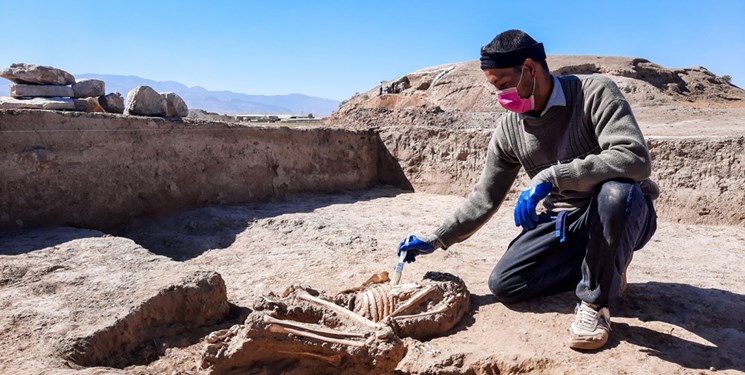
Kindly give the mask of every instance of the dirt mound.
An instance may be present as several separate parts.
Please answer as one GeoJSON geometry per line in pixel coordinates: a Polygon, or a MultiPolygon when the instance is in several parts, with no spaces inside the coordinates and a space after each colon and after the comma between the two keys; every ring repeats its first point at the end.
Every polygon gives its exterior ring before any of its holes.
{"type": "MultiPolygon", "coordinates": [[[[496,101],[494,88],[486,82],[477,60],[444,65],[418,70],[353,97],[343,103],[327,122],[331,125],[370,127],[398,125],[418,125],[441,126],[451,128],[490,127],[504,111],[496,101]]],[[[658,107],[667,106],[678,108],[745,108],[745,91],[729,83],[728,78],[718,76],[702,67],[679,69],[666,68],[644,59],[619,57],[553,55],[548,57],[547,61],[554,74],[600,74],[607,75],[616,82],[634,108],[657,107],[661,111],[669,111],[658,107]]]]}
{"type": "Polygon", "coordinates": [[[163,355],[167,348],[191,345],[204,335],[203,327],[210,327],[226,319],[230,309],[223,280],[217,273],[191,266],[172,268],[166,257],[155,255],[128,239],[106,235],[96,231],[70,228],[37,229],[18,236],[8,233],[0,233],[0,328],[4,339],[0,343],[0,350],[6,353],[14,352],[11,368],[0,364],[0,373],[39,373],[49,367],[81,369],[102,366],[118,368],[149,363],[163,355]]]}
{"type": "Polygon", "coordinates": [[[235,117],[217,113],[207,111],[200,109],[189,109],[189,113],[187,117],[191,119],[209,121],[213,122],[215,121],[232,123],[236,122],[235,117]]]}
{"type": "Polygon", "coordinates": [[[79,338],[72,338],[62,351],[65,358],[80,366],[89,367],[101,366],[122,368],[135,364],[148,363],[158,357],[158,348],[153,344],[157,339],[163,342],[172,341],[173,337],[186,333],[193,333],[196,327],[208,326],[222,321],[229,314],[229,305],[227,301],[225,285],[219,274],[212,272],[200,272],[178,282],[174,285],[169,285],[141,304],[128,314],[111,325],[79,338]]]}

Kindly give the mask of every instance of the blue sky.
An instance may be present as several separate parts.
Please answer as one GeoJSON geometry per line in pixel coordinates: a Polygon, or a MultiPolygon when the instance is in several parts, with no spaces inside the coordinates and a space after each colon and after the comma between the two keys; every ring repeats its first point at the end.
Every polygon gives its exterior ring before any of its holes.
{"type": "Polygon", "coordinates": [[[88,73],[132,75],[159,81],[170,80],[209,89],[268,95],[298,93],[340,100],[371,88],[383,80],[394,79],[413,70],[441,64],[477,59],[480,46],[490,41],[499,32],[513,28],[523,29],[545,45],[548,54],[579,54],[642,57],[667,67],[680,68],[702,65],[718,75],[730,75],[736,85],[745,88],[745,0],[671,1],[523,1],[355,0],[176,1],[154,0],[100,1],[0,0],[0,18],[4,36],[0,48],[0,69],[18,61],[58,67],[74,74],[88,73]]]}

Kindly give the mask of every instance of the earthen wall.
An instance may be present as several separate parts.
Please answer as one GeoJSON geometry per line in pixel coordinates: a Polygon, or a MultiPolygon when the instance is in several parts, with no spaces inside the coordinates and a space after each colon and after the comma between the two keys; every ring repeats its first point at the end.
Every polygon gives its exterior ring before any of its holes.
{"type": "Polygon", "coordinates": [[[27,110],[0,110],[0,227],[33,227],[45,225],[67,225],[104,229],[120,226],[137,217],[161,214],[200,206],[265,200],[301,192],[326,192],[370,187],[378,182],[377,161],[379,142],[376,135],[370,132],[315,128],[249,127],[217,122],[200,122],[98,113],[27,110]]]}
{"type": "MultiPolygon", "coordinates": [[[[115,115],[31,110],[0,111],[0,227],[32,227],[46,225],[68,225],[104,229],[120,226],[137,217],[163,214],[200,206],[260,201],[303,192],[330,192],[347,189],[364,189],[380,182],[424,192],[466,196],[477,181],[483,167],[486,149],[492,130],[460,130],[419,127],[390,127],[373,132],[323,128],[248,127],[225,123],[115,115]]],[[[655,204],[661,219],[686,223],[745,225],[745,153],[745,137],[650,137],[648,141],[653,161],[653,179],[661,186],[662,194],[655,204]]],[[[522,172],[508,200],[528,181],[522,172]]]]}
{"type": "MultiPolygon", "coordinates": [[[[647,137],[653,165],[652,177],[660,186],[662,195],[654,202],[661,220],[695,224],[745,225],[745,141],[745,137],[702,137],[647,137]]],[[[415,191],[466,196],[477,182],[485,162],[487,146],[493,130],[489,129],[478,130],[474,129],[457,130],[426,127],[392,127],[380,129],[380,136],[387,151],[398,161],[403,173],[415,191]]],[[[514,199],[520,189],[529,182],[522,170],[507,199],[514,199]]]]}

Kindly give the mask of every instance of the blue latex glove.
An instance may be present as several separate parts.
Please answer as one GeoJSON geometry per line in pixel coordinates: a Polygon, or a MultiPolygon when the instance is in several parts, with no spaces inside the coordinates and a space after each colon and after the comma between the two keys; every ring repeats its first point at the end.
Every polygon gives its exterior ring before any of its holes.
{"type": "Polygon", "coordinates": [[[538,203],[548,195],[552,189],[552,184],[549,182],[542,182],[523,191],[522,192],[519,197],[514,212],[514,220],[516,226],[521,226],[525,229],[532,229],[537,225],[538,219],[536,212],[536,207],[538,203]]]}
{"type": "Polygon", "coordinates": [[[400,256],[403,251],[407,252],[405,259],[405,263],[411,263],[415,261],[415,257],[420,254],[429,254],[435,251],[435,247],[429,243],[419,238],[415,235],[410,235],[400,242],[399,247],[397,252],[397,256],[400,256]]]}

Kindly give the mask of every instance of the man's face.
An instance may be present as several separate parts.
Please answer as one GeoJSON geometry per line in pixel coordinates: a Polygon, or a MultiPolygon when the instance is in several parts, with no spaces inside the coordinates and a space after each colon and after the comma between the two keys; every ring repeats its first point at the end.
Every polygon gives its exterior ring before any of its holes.
{"type": "Polygon", "coordinates": [[[486,76],[486,80],[490,83],[500,91],[508,88],[517,86],[517,83],[520,79],[520,70],[513,68],[492,68],[490,69],[484,69],[484,73],[486,76]]]}
{"type": "Polygon", "coordinates": [[[485,69],[484,71],[487,81],[500,91],[517,85],[520,78],[520,68],[509,67],[511,68],[493,68],[485,69]]]}
{"type": "Polygon", "coordinates": [[[495,68],[485,69],[484,72],[487,79],[497,90],[502,90],[513,87],[517,87],[518,94],[522,97],[527,97],[531,95],[536,73],[535,63],[529,58],[524,61],[523,65],[517,67],[503,68],[495,68]],[[522,73],[522,81],[519,80],[522,73]],[[520,87],[516,86],[520,83],[520,87]]]}

